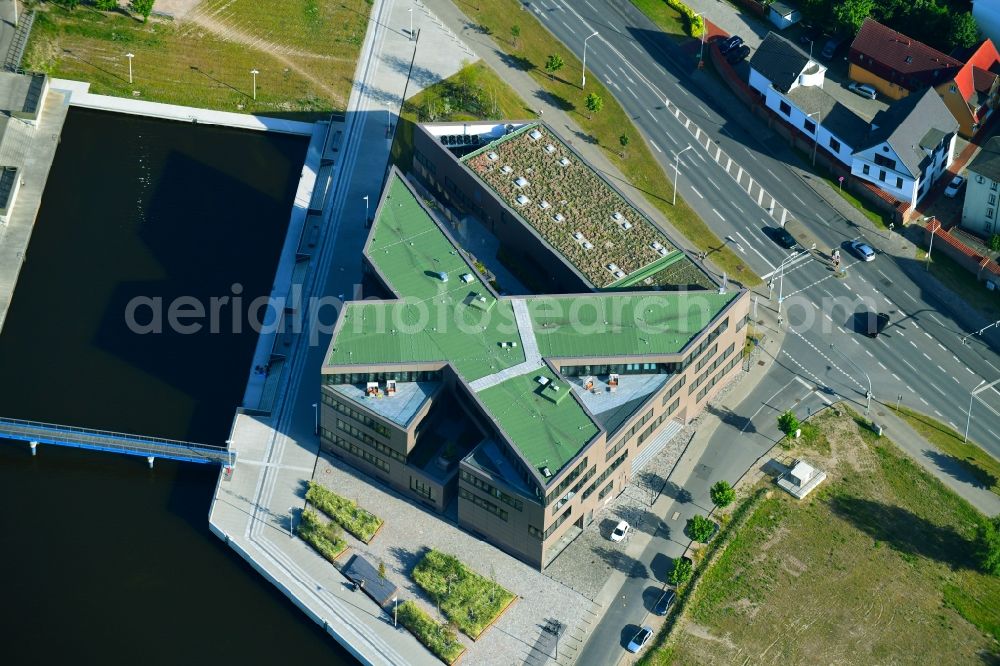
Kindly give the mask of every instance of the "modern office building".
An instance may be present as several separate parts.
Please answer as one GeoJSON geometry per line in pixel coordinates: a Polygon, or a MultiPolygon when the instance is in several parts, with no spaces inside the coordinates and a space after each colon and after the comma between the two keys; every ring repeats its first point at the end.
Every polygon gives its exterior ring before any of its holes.
{"type": "MultiPolygon", "coordinates": [[[[463,527],[537,567],[545,567],[725,383],[740,370],[750,300],[745,290],[727,290],[701,273],[711,288],[666,288],[662,285],[612,287],[634,279],[641,284],[662,271],[675,246],[616,191],[596,193],[591,198],[616,208],[605,219],[571,220],[567,184],[545,177],[540,167],[515,161],[508,149],[535,150],[558,169],[590,169],[543,125],[529,124],[473,139],[443,139],[463,145],[450,159],[477,177],[448,192],[492,213],[494,226],[521,224],[521,232],[503,231],[545,249],[523,247],[523,252],[582,289],[573,293],[499,295],[448,230],[438,207],[431,208],[397,169],[390,172],[363,254],[366,282],[381,298],[349,302],[341,312],[322,371],[321,448],[440,513],[456,498],[457,520],[463,527]],[[521,217],[504,197],[525,212],[529,205],[552,217],[554,209],[564,211],[563,235],[542,226],[543,216],[521,217]],[[574,234],[584,228],[595,253],[592,261],[574,234]],[[503,175],[478,177],[492,167],[503,175]],[[516,196],[532,199],[519,206],[516,196]],[[619,275],[605,264],[617,263],[619,275]]],[[[426,145],[415,157],[427,171],[436,168],[426,145]]],[[[693,263],[678,275],[690,280],[693,263]]]]}

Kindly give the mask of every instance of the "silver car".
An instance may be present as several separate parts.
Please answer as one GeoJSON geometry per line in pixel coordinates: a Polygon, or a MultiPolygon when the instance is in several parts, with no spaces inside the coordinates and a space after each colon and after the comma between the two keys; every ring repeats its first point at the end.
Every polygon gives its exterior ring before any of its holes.
{"type": "Polygon", "coordinates": [[[867,244],[861,241],[852,241],[849,246],[855,254],[865,262],[870,262],[875,260],[875,251],[867,244]]]}
{"type": "Polygon", "coordinates": [[[644,626],[635,636],[630,642],[627,647],[629,652],[636,653],[640,651],[650,639],[653,633],[651,626],[644,626]]]}

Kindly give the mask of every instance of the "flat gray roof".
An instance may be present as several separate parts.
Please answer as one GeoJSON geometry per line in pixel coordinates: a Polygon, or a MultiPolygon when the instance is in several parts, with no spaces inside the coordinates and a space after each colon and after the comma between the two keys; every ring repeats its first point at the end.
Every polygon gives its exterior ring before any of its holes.
{"type": "MultiPolygon", "coordinates": [[[[338,384],[330,385],[331,389],[340,394],[363,406],[370,411],[397,424],[405,429],[425,403],[436,393],[440,386],[440,382],[398,382],[395,396],[383,396],[379,398],[373,398],[365,395],[365,387],[351,384],[338,384]]],[[[383,382],[383,392],[385,387],[383,382]]]]}

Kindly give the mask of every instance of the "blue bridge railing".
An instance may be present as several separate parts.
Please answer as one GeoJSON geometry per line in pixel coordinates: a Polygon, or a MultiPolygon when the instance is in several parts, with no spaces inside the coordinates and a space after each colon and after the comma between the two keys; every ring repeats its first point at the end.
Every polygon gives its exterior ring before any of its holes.
{"type": "Polygon", "coordinates": [[[139,435],[14,419],[0,418],[0,438],[59,445],[147,457],[162,458],[199,463],[234,464],[237,456],[225,447],[207,445],[139,435]]]}

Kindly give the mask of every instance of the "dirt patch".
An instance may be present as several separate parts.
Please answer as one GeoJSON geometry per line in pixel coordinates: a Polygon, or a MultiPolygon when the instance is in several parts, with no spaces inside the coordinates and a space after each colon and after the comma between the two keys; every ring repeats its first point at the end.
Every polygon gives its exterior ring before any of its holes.
{"type": "Polygon", "coordinates": [[[736,650],[736,645],[732,642],[728,636],[719,637],[715,635],[706,627],[693,623],[687,623],[684,628],[685,632],[691,635],[704,640],[719,643],[732,650],[736,650]]]}

